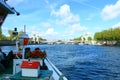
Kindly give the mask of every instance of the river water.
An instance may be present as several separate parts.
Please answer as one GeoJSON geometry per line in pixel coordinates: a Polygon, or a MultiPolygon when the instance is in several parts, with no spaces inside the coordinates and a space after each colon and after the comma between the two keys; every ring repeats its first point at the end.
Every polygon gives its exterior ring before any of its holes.
{"type": "MultiPolygon", "coordinates": [[[[67,80],[120,80],[120,47],[114,47],[102,46],[84,45],[67,45],[62,44],[58,45],[30,45],[31,49],[32,48],[38,47],[42,49],[40,50],[46,50],[48,57],[55,66],[69,79],[67,80]]],[[[4,46],[2,47],[3,51],[8,52],[10,50],[14,50],[15,48],[15,46],[4,46]]]]}

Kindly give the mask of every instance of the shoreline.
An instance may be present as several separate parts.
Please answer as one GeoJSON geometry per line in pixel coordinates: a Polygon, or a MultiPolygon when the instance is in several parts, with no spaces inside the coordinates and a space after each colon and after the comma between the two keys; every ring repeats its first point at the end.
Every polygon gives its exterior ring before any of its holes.
{"type": "MultiPolygon", "coordinates": [[[[16,41],[12,40],[14,41],[10,40],[0,40],[0,46],[15,46],[16,45],[16,41]]],[[[114,44],[103,44],[97,46],[119,46],[120,48],[120,42],[118,42],[114,44]]],[[[37,45],[39,44],[31,43],[28,45],[37,45]]],[[[96,45],[97,45],[97,44],[96,43],[96,45]]]]}
{"type": "Polygon", "coordinates": [[[15,45],[15,41],[9,40],[0,40],[0,46],[11,46],[15,45]]]}

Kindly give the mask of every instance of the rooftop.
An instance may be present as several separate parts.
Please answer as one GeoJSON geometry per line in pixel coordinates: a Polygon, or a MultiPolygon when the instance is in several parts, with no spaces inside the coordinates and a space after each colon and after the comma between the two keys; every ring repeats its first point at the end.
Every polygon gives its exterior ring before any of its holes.
{"type": "Polygon", "coordinates": [[[14,14],[13,8],[10,7],[4,0],[0,0],[0,14],[9,13],[10,14],[14,14]]]}

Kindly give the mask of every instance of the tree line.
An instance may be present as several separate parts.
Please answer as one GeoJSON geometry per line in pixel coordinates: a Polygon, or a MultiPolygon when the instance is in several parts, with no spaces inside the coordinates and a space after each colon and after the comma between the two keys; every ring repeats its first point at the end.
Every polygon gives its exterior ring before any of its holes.
{"type": "MultiPolygon", "coordinates": [[[[72,40],[81,41],[83,40],[84,42],[86,39],[85,37],[81,36],[76,38],[75,38],[72,40]]],[[[87,38],[88,41],[92,41],[92,37],[88,36],[87,38]]]]}
{"type": "MultiPolygon", "coordinates": [[[[3,34],[2,33],[0,30],[0,40],[15,40],[15,35],[13,35],[13,30],[8,30],[9,36],[7,36],[3,34]]],[[[17,37],[18,35],[18,38],[22,35],[23,31],[19,31],[17,37]]],[[[39,36],[39,40],[47,40],[45,39],[44,39],[40,37],[39,36]]],[[[34,39],[32,38],[28,39],[31,41],[34,39]]]]}
{"type": "MultiPolygon", "coordinates": [[[[8,30],[9,36],[7,36],[3,34],[2,33],[0,30],[0,40],[14,40],[15,35],[14,37],[13,32],[13,30],[8,30]]],[[[20,37],[21,36],[23,32],[21,30],[20,33],[19,31],[17,36],[20,37]]]]}
{"type": "Polygon", "coordinates": [[[120,27],[116,27],[118,28],[111,28],[107,30],[104,30],[100,32],[96,32],[94,35],[94,40],[99,41],[118,41],[116,42],[120,41],[120,27]]]}

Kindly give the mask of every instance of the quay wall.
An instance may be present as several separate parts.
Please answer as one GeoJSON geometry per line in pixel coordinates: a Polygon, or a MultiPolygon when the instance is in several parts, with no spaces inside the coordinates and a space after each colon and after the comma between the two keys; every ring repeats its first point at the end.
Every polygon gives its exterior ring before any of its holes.
{"type": "Polygon", "coordinates": [[[10,46],[15,45],[15,41],[9,40],[0,40],[0,46],[10,46]]]}

